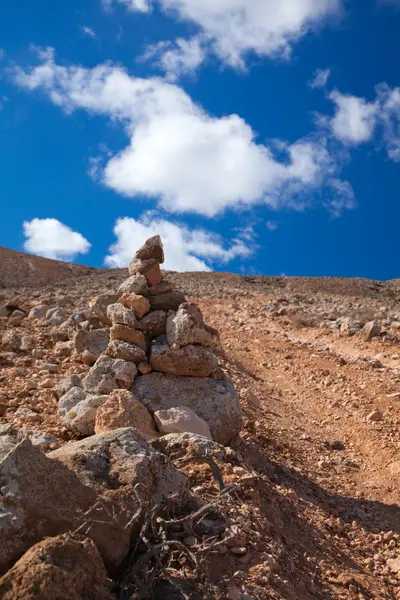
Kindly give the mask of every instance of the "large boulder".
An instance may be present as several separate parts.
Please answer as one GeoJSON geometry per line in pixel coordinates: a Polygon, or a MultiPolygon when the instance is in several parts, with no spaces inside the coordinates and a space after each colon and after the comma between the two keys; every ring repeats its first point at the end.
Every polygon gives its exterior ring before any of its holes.
{"type": "Polygon", "coordinates": [[[94,394],[109,394],[115,389],[128,389],[130,388],[137,373],[137,369],[135,364],[121,359],[115,359],[102,355],[91,368],[83,380],[83,389],[94,394]]]}
{"type": "Polygon", "coordinates": [[[106,349],[109,341],[110,335],[109,329],[103,329],[89,330],[80,329],[75,335],[73,340],[76,353],[83,355],[84,363],[90,366],[94,364],[99,357],[106,349]]]}
{"type": "Polygon", "coordinates": [[[84,436],[93,435],[97,410],[107,401],[108,395],[94,395],[79,387],[73,387],[64,395],[60,398],[58,406],[58,411],[61,424],[67,429],[79,436],[84,436]]]}
{"type": "Polygon", "coordinates": [[[167,311],[172,310],[176,311],[182,303],[186,302],[186,299],[183,293],[179,291],[170,291],[172,292],[163,293],[153,296],[149,297],[151,309],[154,311],[163,310],[167,311]]]}
{"type": "Polygon", "coordinates": [[[151,508],[163,501],[171,494],[176,494],[183,502],[186,498],[188,487],[186,478],[166,457],[149,446],[144,438],[133,428],[123,428],[89,437],[83,440],[70,443],[50,453],[50,457],[61,461],[76,473],[82,483],[116,504],[119,508],[119,515],[127,524],[140,506],[151,508]],[[140,504],[138,504],[137,493],[140,498],[140,504]],[[137,484],[136,491],[135,495],[134,489],[137,484]]]}
{"type": "Polygon", "coordinates": [[[160,432],[165,434],[172,433],[193,433],[212,440],[210,430],[206,422],[197,415],[191,408],[184,406],[180,406],[167,410],[159,410],[154,413],[154,419],[160,432]]]}
{"type": "Polygon", "coordinates": [[[212,351],[200,346],[189,345],[174,351],[167,343],[153,343],[149,361],[154,370],[180,376],[208,377],[217,367],[217,360],[212,351]]]}
{"type": "Polygon", "coordinates": [[[96,545],[90,538],[78,534],[66,533],[52,538],[45,539],[32,547],[19,560],[0,580],[0,597],[4,600],[112,600],[116,597],[111,594],[107,586],[107,573],[96,545]]]}
{"type": "Polygon", "coordinates": [[[162,310],[156,310],[151,312],[141,319],[139,323],[141,330],[152,338],[165,334],[166,330],[167,317],[167,313],[162,310]]]}
{"type": "Polygon", "coordinates": [[[132,387],[132,391],[137,399],[141,401],[152,413],[161,410],[166,410],[183,405],[190,408],[207,423],[214,440],[222,444],[228,444],[240,431],[242,427],[242,412],[239,397],[230,380],[219,381],[209,378],[179,377],[154,372],[138,378],[132,387]]]}
{"type": "Polygon", "coordinates": [[[106,402],[99,408],[96,415],[95,430],[96,434],[102,433],[126,427],[134,427],[143,437],[151,439],[158,436],[152,417],[144,405],[136,399],[132,393],[126,390],[115,390],[108,398],[106,402]]]}
{"type": "Polygon", "coordinates": [[[189,344],[199,344],[205,347],[217,348],[219,342],[218,331],[214,328],[207,325],[200,310],[196,304],[183,303],[179,308],[176,314],[169,317],[167,321],[166,331],[168,343],[171,345],[175,343],[181,346],[185,346],[189,344]]]}
{"type": "Polygon", "coordinates": [[[4,572],[34,544],[46,537],[75,530],[86,523],[89,537],[93,539],[100,551],[107,565],[117,568],[125,556],[129,548],[129,536],[119,524],[117,519],[113,519],[108,515],[117,508],[108,501],[108,511],[101,507],[90,514],[98,500],[98,496],[92,488],[84,485],[73,472],[60,462],[47,457],[28,440],[24,440],[13,448],[0,463],[0,540],[0,573],[4,572]]]}
{"type": "Polygon", "coordinates": [[[137,274],[130,277],[123,282],[120,286],[118,290],[119,294],[127,293],[131,293],[144,296],[148,295],[148,286],[146,278],[141,274],[137,274]]]}
{"type": "Polygon", "coordinates": [[[118,340],[114,340],[109,343],[107,350],[104,353],[114,359],[121,359],[132,362],[138,365],[140,363],[147,360],[146,352],[142,348],[135,344],[124,341],[118,340]]]}
{"type": "Polygon", "coordinates": [[[107,325],[111,325],[111,321],[107,314],[107,308],[110,304],[114,304],[118,301],[119,295],[102,295],[90,299],[89,304],[94,315],[95,315],[99,318],[101,322],[107,325]]]}
{"type": "Polygon", "coordinates": [[[164,253],[163,246],[160,235],[155,235],[146,240],[145,244],[135,253],[135,258],[142,260],[155,259],[160,263],[164,263],[164,253]]]}

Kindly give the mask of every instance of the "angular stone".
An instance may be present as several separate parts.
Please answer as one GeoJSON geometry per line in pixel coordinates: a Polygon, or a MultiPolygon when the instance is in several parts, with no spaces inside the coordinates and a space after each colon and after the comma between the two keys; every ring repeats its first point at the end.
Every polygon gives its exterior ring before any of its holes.
{"type": "Polygon", "coordinates": [[[93,365],[97,359],[107,348],[110,336],[110,332],[109,329],[99,329],[88,331],[81,329],[75,334],[73,341],[75,349],[78,354],[82,354],[85,353],[85,364],[93,365]]]}
{"type": "Polygon", "coordinates": [[[152,418],[145,406],[135,398],[133,394],[126,390],[115,390],[108,398],[106,402],[100,407],[96,415],[95,432],[97,434],[126,427],[134,427],[144,438],[149,439],[154,438],[158,435],[152,418]]]}
{"type": "Polygon", "coordinates": [[[154,296],[166,293],[173,291],[173,288],[171,283],[166,280],[163,280],[158,284],[149,288],[149,294],[150,296],[154,296]]]}
{"type": "Polygon", "coordinates": [[[115,389],[128,389],[130,388],[137,373],[136,365],[132,362],[128,362],[120,359],[113,359],[107,356],[102,355],[91,369],[83,380],[83,386],[85,390],[95,394],[109,394],[115,389]]]}
{"type": "Polygon", "coordinates": [[[239,397],[231,381],[218,381],[208,378],[180,377],[153,372],[138,378],[132,387],[132,391],[137,399],[141,402],[153,413],[159,410],[165,410],[183,405],[189,407],[208,424],[214,441],[227,445],[240,431],[242,427],[242,412],[239,397]]]}
{"type": "Polygon", "coordinates": [[[141,329],[152,338],[158,337],[166,332],[167,315],[165,311],[161,310],[156,310],[151,312],[141,319],[139,323],[141,329]]]}
{"type": "Polygon", "coordinates": [[[21,348],[22,341],[21,336],[12,330],[8,330],[3,333],[1,340],[1,344],[4,349],[15,352],[21,348]]]}
{"type": "Polygon", "coordinates": [[[61,380],[58,386],[57,394],[58,398],[59,398],[68,392],[71,388],[76,387],[82,388],[82,376],[75,374],[71,374],[73,375],[68,375],[61,380]]]}
{"type": "MultiPolygon", "coordinates": [[[[12,449],[0,463],[0,517],[0,573],[4,572],[16,560],[31,546],[45,537],[76,530],[82,524],[91,518],[84,515],[96,504],[98,497],[91,487],[83,485],[74,473],[60,462],[47,457],[28,440],[24,440],[12,449]]],[[[129,550],[129,536],[117,523],[111,519],[102,507],[94,513],[96,521],[88,532],[88,536],[95,542],[107,564],[111,567],[118,567],[129,550]]],[[[108,509],[112,511],[117,509],[109,502],[108,509]]]]}
{"type": "Polygon", "coordinates": [[[68,313],[62,308],[58,307],[54,307],[54,308],[49,309],[46,314],[46,320],[47,320],[49,324],[58,325],[62,324],[62,323],[68,319],[68,313]]]}
{"type": "Polygon", "coordinates": [[[364,341],[369,341],[374,337],[378,335],[381,331],[381,326],[375,321],[371,321],[364,326],[361,332],[361,336],[364,341]]]}
{"type": "Polygon", "coordinates": [[[140,363],[139,362],[138,369],[141,374],[147,374],[151,372],[152,372],[152,368],[150,364],[147,362],[144,361],[140,363]]]}
{"type": "Polygon", "coordinates": [[[153,286],[158,284],[162,281],[162,276],[159,262],[154,259],[142,260],[135,258],[130,262],[129,268],[129,273],[131,276],[139,273],[144,275],[149,285],[153,286]]]}
{"type": "Polygon", "coordinates": [[[193,433],[212,440],[210,430],[206,422],[202,419],[190,408],[186,406],[178,406],[178,407],[165,410],[156,411],[154,414],[154,419],[159,431],[164,434],[175,433],[193,433]]]}
{"type": "MultiPolygon", "coordinates": [[[[124,428],[96,435],[77,442],[72,442],[49,454],[51,458],[60,460],[77,474],[82,483],[92,488],[99,494],[115,503],[118,507],[118,516],[128,523],[139,507],[153,507],[163,501],[170,495],[176,493],[181,500],[185,500],[188,489],[186,477],[163,455],[151,448],[143,437],[133,428],[124,428]],[[134,489],[139,482],[137,493],[141,499],[139,505],[134,489]]],[[[134,534],[141,524],[136,522],[134,534]]]]}
{"type": "Polygon", "coordinates": [[[90,394],[80,387],[74,387],[59,399],[58,411],[61,424],[69,430],[79,436],[84,436],[93,435],[95,422],[96,418],[96,414],[100,406],[105,403],[108,397],[107,395],[96,395],[90,394]]]}
{"type": "Polygon", "coordinates": [[[25,439],[30,440],[34,446],[43,449],[58,441],[58,438],[52,435],[42,431],[30,430],[24,427],[20,429],[14,429],[9,423],[4,425],[0,425],[0,461],[18,444],[25,439]]]}
{"type": "Polygon", "coordinates": [[[152,346],[149,361],[154,370],[179,376],[208,377],[217,366],[217,360],[213,352],[200,346],[189,345],[177,350],[172,350],[168,344],[157,343],[152,346]]]}
{"type": "Polygon", "coordinates": [[[46,316],[48,309],[49,311],[49,306],[44,304],[40,304],[31,308],[28,315],[28,319],[31,320],[37,320],[44,319],[46,316]]]}
{"type": "Polygon", "coordinates": [[[166,310],[164,311],[172,310],[176,311],[182,303],[186,302],[186,299],[183,293],[178,291],[174,291],[166,293],[160,294],[149,298],[152,311],[161,310],[166,310]]]}
{"type": "Polygon", "coordinates": [[[18,326],[22,323],[26,316],[26,313],[20,310],[15,310],[11,315],[8,321],[8,325],[11,326],[18,326]]]}
{"type": "Polygon", "coordinates": [[[206,438],[192,433],[174,433],[172,434],[167,434],[152,440],[149,443],[153,448],[167,455],[171,460],[175,460],[187,457],[211,457],[218,462],[227,462],[229,454],[233,452],[230,448],[226,448],[222,445],[206,438]]]}
{"type": "Polygon", "coordinates": [[[205,324],[202,313],[196,304],[185,303],[180,305],[179,309],[175,315],[171,315],[168,319],[166,329],[168,343],[171,345],[175,343],[181,346],[185,346],[189,344],[198,344],[205,347],[216,348],[219,344],[218,330],[205,324]]]}
{"type": "Polygon", "coordinates": [[[68,533],[46,539],[36,544],[26,552],[12,568],[0,580],[0,597],[4,600],[48,600],[52,599],[63,600],[114,600],[114,596],[107,587],[107,573],[96,545],[90,538],[80,535],[68,533]]]}
{"type": "Polygon", "coordinates": [[[118,301],[119,295],[103,295],[92,298],[89,302],[89,305],[94,315],[98,317],[103,324],[111,325],[111,321],[107,314],[107,308],[110,304],[114,304],[118,301]]]}
{"type": "Polygon", "coordinates": [[[104,354],[114,359],[120,359],[138,364],[148,358],[145,352],[142,348],[135,344],[119,340],[112,340],[109,344],[104,354]]]}
{"type": "Polygon", "coordinates": [[[112,326],[110,332],[110,337],[111,341],[118,340],[127,342],[135,344],[145,350],[147,349],[147,345],[144,333],[137,329],[123,325],[118,324],[112,326]]]}
{"type": "Polygon", "coordinates": [[[155,259],[160,263],[164,263],[164,253],[163,246],[160,235],[155,235],[146,240],[145,244],[136,252],[135,257],[141,260],[155,259]]]}
{"type": "Polygon", "coordinates": [[[135,294],[128,294],[124,293],[120,298],[118,302],[124,305],[124,306],[133,310],[137,318],[140,319],[150,310],[150,304],[148,299],[143,296],[135,294]]]}
{"type": "Polygon", "coordinates": [[[131,293],[139,295],[147,296],[148,292],[148,286],[146,278],[141,274],[137,274],[130,277],[123,282],[118,289],[119,294],[127,293],[131,293]]]}
{"type": "Polygon", "coordinates": [[[119,303],[108,305],[107,312],[108,317],[114,326],[116,324],[125,325],[134,328],[140,329],[137,318],[136,317],[134,311],[126,307],[119,303]]]}
{"type": "Polygon", "coordinates": [[[67,319],[58,326],[55,326],[51,331],[51,337],[55,342],[60,341],[65,341],[72,340],[77,332],[81,330],[81,326],[72,316],[67,319]]]}

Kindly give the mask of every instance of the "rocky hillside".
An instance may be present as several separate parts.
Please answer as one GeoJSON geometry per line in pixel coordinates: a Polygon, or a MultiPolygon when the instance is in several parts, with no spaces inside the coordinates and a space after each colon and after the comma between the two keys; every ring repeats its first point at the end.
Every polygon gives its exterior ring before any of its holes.
{"type": "Polygon", "coordinates": [[[400,465],[399,456],[400,410],[400,283],[338,278],[244,277],[226,273],[161,273],[163,255],[157,239],[141,248],[127,270],[96,270],[1,250],[0,273],[0,534],[0,597],[7,600],[58,598],[94,599],[200,598],[240,600],[288,599],[301,600],[400,598],[400,465]]]}

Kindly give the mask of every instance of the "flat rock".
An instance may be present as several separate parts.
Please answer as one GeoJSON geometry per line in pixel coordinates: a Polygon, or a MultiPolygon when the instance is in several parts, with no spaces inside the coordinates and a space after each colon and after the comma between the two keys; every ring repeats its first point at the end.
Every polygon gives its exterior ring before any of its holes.
{"type": "Polygon", "coordinates": [[[135,363],[137,365],[142,362],[147,360],[146,352],[142,348],[135,344],[124,341],[118,340],[114,340],[109,343],[107,350],[104,353],[114,359],[121,359],[135,363]]]}
{"type": "Polygon", "coordinates": [[[112,600],[116,597],[111,594],[107,586],[107,573],[98,550],[93,541],[86,536],[69,533],[65,533],[52,538],[48,538],[36,544],[26,552],[10,570],[0,580],[0,597],[4,600],[112,600]]]}
{"type": "Polygon", "coordinates": [[[135,253],[135,258],[142,260],[155,259],[160,263],[164,263],[164,253],[163,246],[160,235],[155,235],[146,240],[145,244],[135,253]]]}
{"type": "Polygon", "coordinates": [[[138,378],[132,387],[132,391],[137,399],[141,401],[152,413],[161,410],[166,410],[183,405],[190,408],[208,424],[213,439],[222,444],[228,444],[240,431],[242,427],[242,412],[239,397],[230,380],[218,381],[208,378],[180,377],[153,372],[138,378]]]}
{"type": "Polygon", "coordinates": [[[167,316],[166,312],[162,310],[156,310],[151,312],[141,319],[139,323],[141,329],[152,338],[165,334],[166,330],[167,316]]]}
{"type": "Polygon", "coordinates": [[[115,390],[98,410],[96,415],[95,432],[97,434],[126,427],[133,427],[145,438],[153,438],[158,436],[152,417],[144,405],[136,399],[132,393],[126,390],[115,390]]]}
{"type": "Polygon", "coordinates": [[[115,303],[108,306],[107,310],[107,314],[110,320],[113,325],[118,324],[127,326],[132,328],[136,328],[140,329],[140,327],[134,311],[119,303],[115,303]]]}
{"type": "Polygon", "coordinates": [[[75,472],[83,484],[92,488],[95,492],[112,501],[119,507],[119,515],[128,523],[139,507],[134,488],[138,484],[137,492],[140,497],[140,505],[153,507],[174,493],[185,502],[188,489],[187,479],[166,457],[149,446],[144,438],[133,428],[125,428],[96,435],[77,442],[72,442],[49,454],[50,458],[57,458],[75,472]]]}
{"type": "Polygon", "coordinates": [[[190,408],[186,406],[178,406],[178,407],[165,410],[156,411],[154,414],[154,419],[159,431],[166,434],[171,433],[193,433],[212,440],[210,430],[206,422],[202,419],[190,408]]]}
{"type": "Polygon", "coordinates": [[[217,366],[217,360],[212,351],[200,346],[188,345],[178,350],[172,350],[168,344],[164,343],[155,343],[152,347],[149,361],[153,370],[180,376],[208,377],[217,366]]]}
{"type": "Polygon", "coordinates": [[[118,289],[119,294],[127,293],[131,293],[140,295],[147,296],[148,292],[148,284],[146,278],[141,274],[137,274],[128,278],[122,283],[118,289]]]}
{"type": "Polygon", "coordinates": [[[176,311],[182,303],[186,302],[186,299],[183,293],[179,291],[173,291],[164,293],[149,297],[151,308],[153,310],[166,310],[164,311],[172,310],[176,311]]]}
{"type": "Polygon", "coordinates": [[[79,387],[72,387],[65,395],[60,398],[58,406],[58,411],[61,424],[70,431],[79,436],[84,436],[93,435],[97,411],[106,401],[108,397],[107,395],[94,395],[79,387]]]}
{"type": "MultiPolygon", "coordinates": [[[[13,448],[0,463],[0,539],[0,573],[2,573],[21,557],[32,545],[46,537],[75,530],[88,519],[83,515],[97,503],[98,497],[93,489],[81,483],[76,475],[63,464],[46,456],[28,440],[24,440],[13,448]]],[[[129,538],[119,525],[110,518],[105,510],[101,508],[96,512],[96,522],[87,534],[94,540],[106,563],[111,567],[119,566],[129,548],[129,538]]],[[[109,510],[117,509],[109,501],[109,510]]]]}
{"type": "Polygon", "coordinates": [[[149,312],[150,308],[150,304],[149,300],[145,297],[141,295],[136,294],[132,294],[123,293],[118,302],[134,311],[135,315],[140,320],[145,314],[149,312]]]}
{"type": "Polygon", "coordinates": [[[133,343],[139,346],[144,350],[148,349],[147,348],[147,344],[144,333],[142,331],[133,328],[126,325],[116,324],[111,327],[110,334],[110,340],[118,340],[133,343]]]}
{"type": "Polygon", "coordinates": [[[120,359],[113,359],[107,356],[102,355],[93,366],[83,380],[83,386],[86,391],[96,394],[109,394],[115,389],[128,389],[130,388],[137,373],[136,365],[132,362],[125,361],[120,359]]]}
{"type": "Polygon", "coordinates": [[[113,304],[117,302],[119,298],[119,295],[103,295],[95,297],[90,300],[89,305],[94,315],[98,317],[103,324],[111,325],[111,321],[107,314],[107,307],[111,304],[113,304]]]}
{"type": "Polygon", "coordinates": [[[189,344],[198,344],[207,347],[216,348],[219,344],[218,330],[207,325],[200,310],[196,304],[183,303],[179,308],[175,315],[171,315],[168,319],[166,329],[168,343],[171,345],[175,343],[181,346],[185,346],[189,344]]]}
{"type": "Polygon", "coordinates": [[[229,454],[234,454],[234,451],[204,437],[193,433],[172,433],[161,436],[155,439],[151,440],[150,445],[157,450],[165,454],[173,461],[188,457],[211,457],[218,462],[227,462],[229,454]]]}
{"type": "Polygon", "coordinates": [[[162,280],[159,284],[150,287],[149,290],[149,295],[152,296],[160,295],[160,294],[172,292],[173,290],[172,284],[168,281],[166,280],[162,280]]]}

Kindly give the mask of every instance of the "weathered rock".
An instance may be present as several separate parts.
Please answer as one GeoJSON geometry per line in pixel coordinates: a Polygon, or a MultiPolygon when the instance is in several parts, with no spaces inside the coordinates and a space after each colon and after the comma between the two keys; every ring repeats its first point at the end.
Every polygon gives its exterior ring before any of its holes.
{"type": "Polygon", "coordinates": [[[381,331],[381,326],[375,321],[371,321],[364,326],[361,332],[361,336],[364,341],[369,341],[374,337],[378,335],[381,331]]]}
{"type": "Polygon", "coordinates": [[[167,315],[165,311],[161,310],[155,310],[144,317],[140,320],[139,324],[141,329],[152,338],[158,337],[166,332],[167,315]]]}
{"type": "Polygon", "coordinates": [[[40,304],[31,308],[28,315],[28,319],[31,320],[37,320],[44,319],[49,309],[49,306],[44,304],[40,304]]]}
{"type": "Polygon", "coordinates": [[[111,326],[110,335],[110,340],[117,340],[129,342],[140,346],[143,350],[147,350],[147,345],[144,333],[141,331],[125,325],[118,324],[111,326]]]}
{"type": "Polygon", "coordinates": [[[114,359],[121,359],[125,361],[129,361],[133,363],[138,364],[146,360],[147,358],[146,352],[142,348],[135,344],[130,343],[125,341],[117,340],[112,340],[109,344],[104,354],[114,359]]]}
{"type": "Polygon", "coordinates": [[[120,298],[118,302],[124,305],[124,306],[133,310],[137,318],[140,319],[150,310],[150,304],[149,300],[145,297],[140,295],[134,294],[128,294],[124,293],[120,298]]]}
{"type": "Polygon", "coordinates": [[[25,335],[21,339],[21,348],[20,346],[21,351],[24,351],[28,352],[34,349],[35,348],[35,344],[34,340],[30,337],[25,335]]]}
{"type": "Polygon", "coordinates": [[[189,344],[199,344],[206,347],[216,348],[219,343],[218,330],[205,324],[201,310],[194,304],[185,303],[180,305],[179,309],[175,315],[171,315],[168,319],[166,328],[168,344],[176,343],[181,346],[185,346],[189,344]]]}
{"type": "Polygon", "coordinates": [[[148,284],[146,278],[141,274],[137,274],[130,277],[123,282],[120,286],[118,290],[119,294],[127,293],[131,293],[144,296],[147,296],[148,292],[148,284]]]}
{"type": "Polygon", "coordinates": [[[138,493],[141,499],[140,505],[152,507],[164,500],[171,494],[176,494],[184,500],[188,489],[186,477],[163,455],[151,448],[143,437],[133,428],[124,428],[96,435],[77,442],[70,443],[55,451],[51,452],[49,456],[60,460],[77,474],[82,483],[93,488],[97,493],[117,504],[120,518],[128,522],[139,508],[134,488],[140,482],[138,493]]]}
{"type": "Polygon", "coordinates": [[[106,402],[101,406],[97,412],[95,426],[95,433],[98,434],[117,429],[127,427],[133,427],[145,438],[153,438],[158,436],[155,427],[153,419],[144,405],[136,399],[132,393],[126,390],[115,390],[108,398],[106,402]]]}
{"type": "Polygon", "coordinates": [[[83,385],[84,389],[92,393],[99,394],[109,394],[115,389],[121,388],[126,389],[130,388],[137,373],[136,365],[132,362],[128,362],[120,359],[113,359],[107,356],[102,355],[91,369],[83,380],[83,385]]]}
{"type": "Polygon", "coordinates": [[[171,291],[173,292],[163,293],[149,298],[152,311],[164,310],[166,311],[171,310],[177,311],[181,303],[187,302],[183,293],[179,291],[171,291]]]}
{"type": "Polygon", "coordinates": [[[154,412],[154,418],[158,428],[161,433],[193,433],[212,440],[210,430],[206,422],[202,419],[190,408],[186,406],[180,406],[167,410],[162,410],[154,412]]]}
{"type": "Polygon", "coordinates": [[[83,388],[82,380],[82,376],[75,374],[71,374],[73,375],[68,375],[61,380],[58,387],[57,394],[59,398],[68,392],[71,388],[76,387],[83,388]]]}
{"type": "Polygon", "coordinates": [[[367,417],[367,421],[370,422],[377,422],[381,421],[384,417],[383,413],[378,409],[376,409],[370,413],[367,417]]]}
{"type": "Polygon", "coordinates": [[[90,394],[80,387],[74,387],[59,399],[58,411],[61,424],[69,430],[79,436],[93,435],[97,411],[101,405],[105,403],[108,397],[107,395],[96,395],[90,394]]]}
{"type": "Polygon", "coordinates": [[[43,450],[46,449],[54,443],[58,441],[58,438],[46,432],[31,430],[24,427],[20,429],[15,429],[9,424],[0,425],[0,461],[19,443],[25,439],[30,440],[34,446],[38,447],[43,450]]]}
{"type": "Polygon", "coordinates": [[[144,361],[140,363],[139,362],[138,369],[141,374],[147,374],[151,372],[152,372],[152,368],[150,364],[146,361],[146,362],[144,361]]]}
{"type": "MultiPolygon", "coordinates": [[[[82,484],[74,473],[61,463],[47,457],[28,440],[24,440],[12,449],[0,463],[0,517],[0,573],[4,572],[16,560],[31,546],[45,537],[75,530],[88,519],[84,514],[96,504],[98,498],[93,489],[82,484]]],[[[109,517],[105,510],[100,507],[96,514],[96,521],[88,533],[89,537],[93,539],[107,564],[113,567],[118,566],[125,556],[129,547],[129,536],[109,517]]],[[[109,502],[109,510],[114,509],[109,502]]]]}
{"type": "Polygon", "coordinates": [[[58,307],[54,307],[54,308],[49,309],[46,314],[46,320],[47,320],[49,324],[58,325],[62,324],[63,322],[67,320],[68,316],[67,312],[62,308],[58,307]]]}
{"type": "Polygon", "coordinates": [[[208,424],[214,441],[227,445],[240,431],[242,427],[242,412],[239,398],[237,393],[230,381],[217,381],[207,378],[179,377],[154,372],[138,378],[131,389],[136,398],[140,401],[153,413],[159,410],[165,410],[182,405],[189,407],[208,424]]]}
{"type": "Polygon", "coordinates": [[[208,439],[208,438],[191,433],[174,433],[172,434],[167,434],[152,440],[149,442],[152,447],[165,454],[173,461],[186,457],[211,457],[218,462],[226,462],[229,454],[234,454],[234,451],[208,439]]]}
{"type": "Polygon", "coordinates": [[[359,323],[348,317],[346,317],[341,321],[340,330],[340,335],[343,336],[350,336],[348,337],[355,335],[360,329],[359,323]]]}
{"type": "Polygon", "coordinates": [[[134,311],[126,307],[119,303],[115,303],[108,306],[107,310],[107,314],[110,320],[113,325],[117,324],[124,325],[128,326],[128,327],[140,329],[139,323],[135,315],[134,311]]]}
{"type": "Polygon", "coordinates": [[[149,285],[153,286],[158,284],[162,281],[162,276],[159,262],[154,259],[142,260],[134,258],[129,265],[129,273],[132,277],[132,275],[140,274],[144,275],[149,285]]]}
{"type": "Polygon", "coordinates": [[[26,317],[26,313],[20,310],[15,310],[11,315],[8,321],[8,325],[11,326],[17,326],[21,324],[25,318],[26,317]]]}
{"type": "Polygon", "coordinates": [[[161,239],[159,235],[155,235],[146,240],[145,244],[135,253],[135,258],[142,260],[155,259],[160,263],[164,263],[164,254],[163,245],[161,239]]]}
{"type": "Polygon", "coordinates": [[[171,283],[166,280],[163,280],[158,284],[149,288],[149,294],[150,296],[154,296],[166,293],[173,291],[173,288],[171,283]]]}
{"type": "Polygon", "coordinates": [[[103,352],[105,351],[108,345],[110,334],[109,329],[99,329],[88,331],[81,329],[75,335],[73,339],[75,350],[78,354],[81,354],[85,364],[92,366],[103,352]]]}
{"type": "Polygon", "coordinates": [[[180,376],[208,377],[217,366],[217,361],[212,351],[200,346],[188,345],[178,350],[172,350],[168,344],[158,343],[154,343],[152,347],[149,362],[154,370],[180,376]]]}
{"type": "Polygon", "coordinates": [[[54,341],[65,341],[72,340],[77,332],[81,329],[80,325],[77,320],[70,316],[67,320],[63,321],[59,326],[54,327],[51,331],[51,336],[54,341]]]}
{"type": "Polygon", "coordinates": [[[89,305],[94,315],[98,317],[103,324],[111,325],[111,321],[107,314],[107,307],[112,304],[116,303],[118,301],[119,295],[103,295],[92,298],[89,302],[89,305]]]}
{"type": "Polygon", "coordinates": [[[0,597],[4,600],[112,600],[116,597],[109,592],[107,585],[107,574],[97,547],[92,540],[87,537],[71,533],[67,533],[46,539],[38,543],[28,550],[10,570],[0,580],[0,597]]]}
{"type": "Polygon", "coordinates": [[[15,352],[20,350],[22,342],[21,336],[12,330],[8,330],[3,333],[1,340],[2,344],[0,345],[7,350],[15,352]]]}
{"type": "Polygon", "coordinates": [[[64,358],[69,356],[73,350],[74,346],[72,341],[60,341],[55,344],[54,349],[54,355],[58,358],[64,358]]]}

